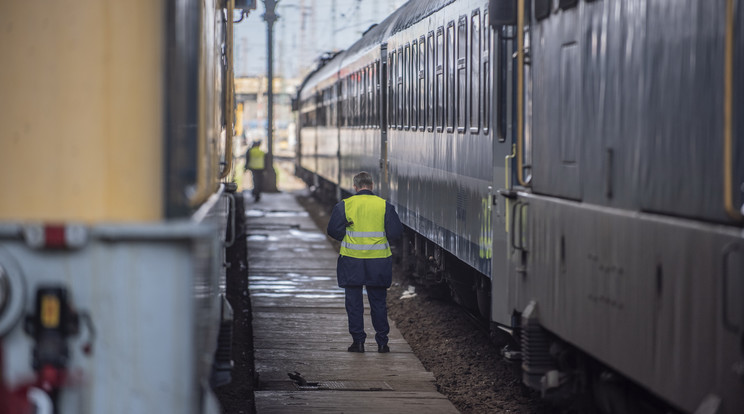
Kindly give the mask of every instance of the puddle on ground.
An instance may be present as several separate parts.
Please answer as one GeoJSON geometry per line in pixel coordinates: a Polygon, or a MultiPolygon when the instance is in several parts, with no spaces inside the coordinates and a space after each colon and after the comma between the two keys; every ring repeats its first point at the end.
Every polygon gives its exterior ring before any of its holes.
{"type": "Polygon", "coordinates": [[[270,211],[266,212],[265,216],[268,217],[307,217],[309,216],[308,212],[304,211],[294,211],[290,210],[284,211],[280,211],[270,211]]]}
{"type": "Polygon", "coordinates": [[[250,241],[277,241],[278,239],[277,237],[271,236],[267,234],[248,234],[247,236],[247,240],[250,241]]]}
{"type": "Polygon", "coordinates": [[[255,218],[260,217],[307,217],[309,216],[308,212],[300,210],[270,210],[250,209],[245,211],[246,217],[251,217],[255,218]]]}
{"type": "Polygon", "coordinates": [[[261,210],[253,209],[249,210],[246,210],[245,213],[246,217],[261,217],[265,216],[265,211],[261,210]]]}
{"type": "Polygon", "coordinates": [[[294,229],[290,229],[289,232],[291,236],[298,238],[305,241],[318,241],[325,240],[326,236],[323,234],[318,232],[314,232],[302,231],[294,229]]]}
{"type": "Polygon", "coordinates": [[[252,275],[248,277],[252,281],[280,281],[286,283],[290,283],[308,281],[321,281],[330,280],[333,278],[329,276],[312,276],[295,273],[285,273],[287,274],[275,275],[252,275]]]}
{"type": "Polygon", "coordinates": [[[289,297],[293,296],[290,294],[286,294],[266,293],[255,293],[255,292],[250,295],[253,297],[264,297],[279,298],[283,298],[289,297]]]}
{"type": "Polygon", "coordinates": [[[277,275],[261,275],[249,276],[249,288],[252,296],[269,297],[294,297],[306,299],[341,299],[345,296],[343,290],[332,285],[327,285],[317,286],[317,282],[327,282],[335,279],[329,276],[312,276],[295,273],[289,273],[277,275]]]}
{"type": "Polygon", "coordinates": [[[316,299],[329,299],[340,298],[344,298],[344,294],[342,293],[337,293],[333,294],[319,295],[299,294],[295,296],[299,298],[316,299]]]}

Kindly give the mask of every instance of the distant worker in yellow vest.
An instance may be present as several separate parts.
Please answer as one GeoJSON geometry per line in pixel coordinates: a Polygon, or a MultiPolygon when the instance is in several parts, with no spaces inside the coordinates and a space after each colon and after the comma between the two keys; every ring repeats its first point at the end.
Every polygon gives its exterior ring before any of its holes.
{"type": "Polygon", "coordinates": [[[387,289],[392,284],[392,256],[389,241],[395,241],[402,236],[403,228],[395,208],[372,192],[374,181],[368,172],[361,172],[353,178],[353,184],[356,194],[340,202],[334,207],[327,228],[328,235],[342,242],[337,263],[337,277],[339,286],[345,288],[345,306],[347,311],[349,331],[353,339],[352,345],[348,348],[348,352],[363,352],[366,335],[364,327],[363,286],[366,287],[372,323],[376,333],[375,338],[380,353],[390,352],[388,341],[389,327],[386,304],[387,289]]]}
{"type": "Polygon", "coordinates": [[[253,187],[252,194],[256,202],[260,201],[262,189],[263,189],[263,180],[265,165],[265,153],[260,148],[261,141],[256,139],[246,153],[246,165],[245,170],[251,170],[253,181],[253,187]]]}

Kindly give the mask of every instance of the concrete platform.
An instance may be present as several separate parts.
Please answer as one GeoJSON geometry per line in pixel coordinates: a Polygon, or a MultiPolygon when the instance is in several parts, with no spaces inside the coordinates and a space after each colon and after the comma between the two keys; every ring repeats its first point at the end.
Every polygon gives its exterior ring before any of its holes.
{"type": "Polygon", "coordinates": [[[337,253],[325,237],[325,229],[318,229],[305,210],[297,203],[292,193],[264,194],[257,204],[246,194],[246,206],[249,259],[249,278],[252,306],[256,372],[259,376],[260,385],[255,392],[257,414],[286,413],[406,413],[449,414],[458,412],[447,398],[436,391],[433,375],[425,369],[391,321],[390,344],[391,352],[383,355],[377,352],[367,303],[365,303],[365,327],[367,331],[367,352],[362,354],[346,352],[351,341],[344,306],[344,291],[337,287],[335,272],[337,253]],[[296,372],[308,383],[302,386],[287,375],[296,372]]]}

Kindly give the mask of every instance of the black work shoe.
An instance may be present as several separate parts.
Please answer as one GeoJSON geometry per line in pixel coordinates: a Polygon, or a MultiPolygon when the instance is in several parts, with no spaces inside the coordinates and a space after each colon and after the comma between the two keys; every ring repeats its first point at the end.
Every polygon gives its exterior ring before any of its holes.
{"type": "Polygon", "coordinates": [[[353,352],[364,353],[364,343],[362,342],[354,342],[347,348],[348,352],[353,352]]]}
{"type": "Polygon", "coordinates": [[[389,353],[390,351],[390,350],[387,344],[385,345],[378,345],[378,352],[381,353],[389,353]]]}

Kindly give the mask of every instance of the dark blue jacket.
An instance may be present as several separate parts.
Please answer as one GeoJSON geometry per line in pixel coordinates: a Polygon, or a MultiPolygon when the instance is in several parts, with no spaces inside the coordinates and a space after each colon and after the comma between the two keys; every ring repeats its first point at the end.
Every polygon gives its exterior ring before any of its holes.
{"type": "MultiPolygon", "coordinates": [[[[337,264],[337,273],[338,285],[342,287],[363,285],[381,287],[390,287],[392,280],[392,257],[368,259],[362,259],[343,256],[339,256],[337,264]]],[[[346,222],[345,204],[343,200],[334,206],[327,229],[327,234],[338,241],[342,241],[346,233],[346,222]]],[[[394,207],[386,201],[385,220],[385,231],[388,241],[392,242],[401,238],[403,230],[399,217],[394,207]]],[[[365,190],[360,190],[357,195],[374,195],[373,191],[365,190]]]]}

